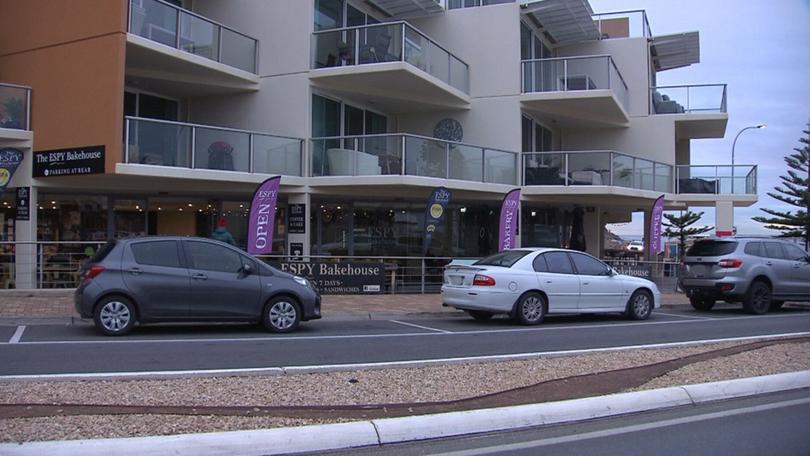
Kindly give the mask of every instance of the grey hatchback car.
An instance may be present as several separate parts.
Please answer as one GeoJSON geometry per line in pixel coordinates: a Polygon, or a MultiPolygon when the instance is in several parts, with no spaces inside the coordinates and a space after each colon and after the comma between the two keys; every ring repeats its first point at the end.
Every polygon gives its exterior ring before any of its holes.
{"type": "Polygon", "coordinates": [[[81,282],[74,295],[75,308],[82,318],[92,318],[97,329],[105,335],[122,335],[131,331],[135,323],[170,322],[260,322],[269,331],[284,333],[294,330],[300,322],[320,318],[320,295],[307,279],[282,272],[230,245],[210,239],[187,237],[141,237],[107,242],[82,268],[81,282]]]}
{"type": "Polygon", "coordinates": [[[748,313],[761,314],[780,308],[786,301],[810,301],[810,255],[795,244],[784,240],[736,237],[732,238],[711,238],[696,241],[687,251],[684,262],[685,270],[680,280],[680,285],[690,299],[691,305],[698,310],[710,310],[719,299],[729,302],[742,302],[743,307],[748,313]]]}

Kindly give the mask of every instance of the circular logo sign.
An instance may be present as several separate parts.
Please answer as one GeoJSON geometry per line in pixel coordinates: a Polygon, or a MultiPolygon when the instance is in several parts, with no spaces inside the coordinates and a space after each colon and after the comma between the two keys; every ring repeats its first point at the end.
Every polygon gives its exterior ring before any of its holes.
{"type": "Polygon", "coordinates": [[[437,219],[441,217],[443,213],[443,209],[441,205],[437,203],[435,203],[430,207],[430,212],[431,216],[435,219],[437,219]]]}
{"type": "Polygon", "coordinates": [[[2,187],[6,185],[9,181],[11,176],[8,170],[4,168],[0,168],[0,187],[2,187]]]}

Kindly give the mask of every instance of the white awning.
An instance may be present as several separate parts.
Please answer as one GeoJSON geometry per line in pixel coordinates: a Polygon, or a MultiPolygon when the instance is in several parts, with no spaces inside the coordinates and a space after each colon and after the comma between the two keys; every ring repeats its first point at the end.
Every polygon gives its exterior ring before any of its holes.
{"type": "Polygon", "coordinates": [[[656,70],[661,71],[688,66],[695,63],[699,63],[700,59],[699,32],[692,32],[652,37],[651,51],[656,70]]]}
{"type": "Polygon", "coordinates": [[[393,18],[400,19],[424,16],[445,12],[439,0],[371,0],[372,3],[387,13],[393,18]]]}
{"type": "Polygon", "coordinates": [[[588,0],[542,0],[522,5],[522,13],[530,18],[548,34],[556,44],[564,44],[592,40],[596,40],[600,38],[597,26],[592,18],[593,12],[588,0]]]}

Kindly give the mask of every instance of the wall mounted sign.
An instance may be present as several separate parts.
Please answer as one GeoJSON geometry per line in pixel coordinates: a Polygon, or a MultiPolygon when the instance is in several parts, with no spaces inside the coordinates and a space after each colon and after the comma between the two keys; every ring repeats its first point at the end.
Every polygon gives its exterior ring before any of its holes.
{"type": "Polygon", "coordinates": [[[15,219],[18,221],[28,221],[30,218],[30,187],[18,187],[16,190],[16,214],[15,219]]]}
{"type": "Polygon", "coordinates": [[[306,232],[305,228],[306,216],[306,204],[290,204],[288,207],[288,232],[292,234],[305,234],[306,232]]]}
{"type": "Polygon", "coordinates": [[[94,146],[43,151],[37,151],[33,153],[33,177],[37,178],[44,177],[96,174],[105,173],[105,145],[94,146]]]}
{"type": "Polygon", "coordinates": [[[321,294],[371,294],[384,292],[385,278],[385,265],[381,263],[337,263],[315,262],[283,262],[278,264],[282,271],[305,277],[309,279],[321,294]]]}
{"type": "Polygon", "coordinates": [[[20,150],[12,148],[2,148],[0,151],[0,192],[1,194],[10,181],[15,171],[23,159],[23,154],[20,150]]]}

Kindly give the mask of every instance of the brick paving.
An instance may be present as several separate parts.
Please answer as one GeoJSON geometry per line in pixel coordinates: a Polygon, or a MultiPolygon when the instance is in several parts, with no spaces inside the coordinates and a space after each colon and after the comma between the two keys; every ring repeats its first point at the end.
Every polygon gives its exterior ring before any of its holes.
{"type": "MultiPolygon", "coordinates": [[[[331,315],[361,316],[372,314],[382,314],[401,315],[435,313],[456,314],[456,310],[442,306],[440,294],[382,294],[378,295],[323,295],[322,312],[327,317],[331,315]]],[[[67,289],[57,290],[31,290],[27,291],[7,290],[0,290],[0,318],[57,317],[67,317],[76,316],[73,306],[72,296],[73,290],[67,289]]],[[[683,294],[665,293],[663,299],[665,305],[688,304],[683,294]]]]}

